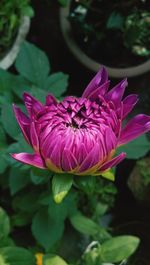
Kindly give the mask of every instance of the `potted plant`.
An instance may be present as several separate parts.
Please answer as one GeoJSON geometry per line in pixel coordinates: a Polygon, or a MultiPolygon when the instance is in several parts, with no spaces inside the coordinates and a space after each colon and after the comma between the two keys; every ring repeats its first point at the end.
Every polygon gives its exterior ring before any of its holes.
{"type": "Polygon", "coordinates": [[[150,70],[150,11],[150,4],[148,1],[138,0],[131,1],[129,0],[125,1],[95,0],[82,0],[76,1],[72,0],[65,8],[61,8],[60,13],[60,20],[62,32],[69,48],[77,58],[82,63],[91,70],[96,71],[98,70],[101,64],[105,65],[112,77],[136,76],[150,70]]]}
{"type": "Polygon", "coordinates": [[[0,4],[0,68],[6,69],[10,67],[14,61],[19,51],[19,48],[21,43],[25,37],[29,30],[30,23],[30,19],[33,15],[33,10],[30,5],[30,0],[14,0],[12,1],[2,0],[0,4]]]}

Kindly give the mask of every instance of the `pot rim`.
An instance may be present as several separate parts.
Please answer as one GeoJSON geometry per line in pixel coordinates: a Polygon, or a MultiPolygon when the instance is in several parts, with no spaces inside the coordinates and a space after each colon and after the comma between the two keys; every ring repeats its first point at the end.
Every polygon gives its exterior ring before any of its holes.
{"type": "Polygon", "coordinates": [[[15,60],[20,49],[21,44],[25,38],[28,32],[30,27],[31,19],[27,16],[23,16],[21,20],[17,36],[12,46],[8,52],[0,61],[0,68],[5,70],[9,68],[12,65],[15,60]]]}
{"type": "MultiPolygon", "coordinates": [[[[72,29],[71,24],[68,19],[71,1],[70,1],[68,5],[65,7],[61,7],[60,10],[60,25],[63,36],[66,42],[69,49],[80,62],[81,63],[86,67],[94,72],[97,72],[102,65],[102,64],[92,59],[81,50],[74,38],[72,33],[72,29]]],[[[109,74],[109,76],[116,78],[125,77],[132,77],[140,75],[150,71],[150,59],[147,60],[147,61],[141,64],[136,65],[138,66],[134,66],[123,68],[111,67],[107,65],[104,65],[106,68],[109,74]]]]}

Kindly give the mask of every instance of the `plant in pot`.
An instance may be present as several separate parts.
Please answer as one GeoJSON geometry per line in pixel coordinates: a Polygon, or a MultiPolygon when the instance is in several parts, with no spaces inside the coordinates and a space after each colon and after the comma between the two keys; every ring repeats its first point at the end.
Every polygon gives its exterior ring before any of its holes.
{"type": "Polygon", "coordinates": [[[69,47],[79,60],[83,63],[90,69],[97,71],[100,65],[101,64],[106,65],[110,75],[114,77],[131,76],[136,76],[150,70],[150,11],[150,2],[141,0],[114,1],[106,0],[82,0],[76,1],[72,0],[66,8],[62,8],[60,13],[61,29],[69,47]]]}
{"type": "Polygon", "coordinates": [[[15,59],[19,50],[20,45],[22,41],[25,37],[29,29],[30,23],[30,17],[32,17],[34,12],[33,11],[32,7],[30,5],[30,0],[15,0],[11,1],[3,0],[0,3],[0,68],[6,69],[11,66],[15,59]]]}

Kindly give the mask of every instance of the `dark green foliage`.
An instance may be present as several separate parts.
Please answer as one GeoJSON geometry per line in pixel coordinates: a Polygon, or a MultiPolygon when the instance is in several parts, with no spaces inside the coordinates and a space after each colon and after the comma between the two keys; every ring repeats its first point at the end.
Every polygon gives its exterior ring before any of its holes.
{"type": "Polygon", "coordinates": [[[7,49],[11,47],[18,31],[19,26],[21,21],[21,18],[24,16],[33,16],[33,11],[29,4],[30,4],[30,0],[12,0],[14,1],[1,0],[0,3],[0,57],[4,55],[7,51],[7,49]]]}

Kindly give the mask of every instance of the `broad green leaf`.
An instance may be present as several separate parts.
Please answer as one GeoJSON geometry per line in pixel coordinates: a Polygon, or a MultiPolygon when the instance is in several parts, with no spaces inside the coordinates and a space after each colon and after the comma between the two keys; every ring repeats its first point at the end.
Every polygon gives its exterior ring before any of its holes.
{"type": "Polygon", "coordinates": [[[4,248],[0,248],[0,261],[2,261],[1,265],[36,265],[36,261],[34,255],[32,253],[25,249],[20,247],[6,247],[4,248]]]}
{"type": "Polygon", "coordinates": [[[15,210],[19,210],[17,209],[24,211],[28,213],[32,213],[33,214],[39,207],[38,200],[39,196],[39,192],[37,191],[31,190],[27,191],[29,192],[23,193],[15,197],[13,201],[13,207],[15,210]]]}
{"type": "Polygon", "coordinates": [[[45,81],[45,79],[47,79],[50,69],[50,67],[48,59],[45,53],[34,45],[27,42],[24,42],[22,46],[19,54],[17,58],[16,63],[15,65],[17,70],[21,75],[34,84],[42,88],[45,81]]]}
{"type": "Polygon", "coordinates": [[[8,105],[3,105],[2,108],[1,118],[2,124],[5,130],[9,136],[15,139],[17,138],[20,133],[19,127],[15,118],[15,114],[14,116],[12,105],[6,104],[8,105]]]}
{"type": "Polygon", "coordinates": [[[55,73],[49,76],[46,80],[44,84],[44,87],[48,92],[53,94],[54,96],[59,97],[65,92],[66,92],[68,84],[68,75],[61,72],[57,72],[59,73],[55,73]]]}
{"type": "Polygon", "coordinates": [[[23,188],[28,184],[30,183],[30,175],[29,170],[24,170],[21,168],[12,167],[10,170],[9,179],[9,185],[12,196],[13,195],[17,192],[23,188]]]}
{"type": "Polygon", "coordinates": [[[128,153],[127,154],[127,158],[130,159],[137,159],[142,157],[146,155],[150,149],[150,142],[146,136],[147,135],[143,135],[139,137],[133,141],[127,144],[122,146],[117,149],[117,153],[124,152],[128,153]]]}
{"type": "Polygon", "coordinates": [[[61,203],[62,201],[68,193],[71,188],[71,187],[73,183],[73,175],[69,174],[56,174],[53,176],[52,183],[52,189],[54,201],[57,203],[61,203]]]}
{"type": "Polygon", "coordinates": [[[0,240],[7,237],[10,232],[10,223],[9,218],[6,213],[1,207],[0,209],[0,240]]]}
{"type": "Polygon", "coordinates": [[[31,86],[30,82],[21,76],[14,75],[14,77],[12,79],[11,88],[12,90],[15,94],[16,95],[20,98],[22,99],[24,91],[25,92],[30,92],[31,94],[31,86]]]}
{"type": "Polygon", "coordinates": [[[77,214],[72,216],[70,219],[71,223],[76,230],[84,234],[90,235],[94,236],[95,235],[99,232],[99,227],[95,222],[88,218],[78,213],[77,214]]]}
{"type": "Polygon", "coordinates": [[[59,241],[62,236],[64,228],[64,226],[63,222],[57,222],[49,216],[47,208],[44,208],[37,212],[33,219],[32,226],[32,232],[38,243],[47,251],[48,251],[53,247],[55,243],[59,241]]]}
{"type": "Polygon", "coordinates": [[[31,181],[36,185],[43,184],[49,181],[49,180],[51,176],[51,172],[50,172],[47,170],[45,170],[37,168],[32,168],[30,174],[31,181]]]}
{"type": "Polygon", "coordinates": [[[67,265],[67,263],[60,257],[55,255],[49,254],[48,255],[44,255],[43,260],[43,265],[67,265]]]}
{"type": "Polygon", "coordinates": [[[138,246],[140,241],[139,238],[138,238],[134,236],[118,236],[113,238],[112,238],[104,242],[101,246],[100,256],[102,261],[107,262],[119,262],[129,257],[134,253],[138,246]]]}
{"type": "Polygon", "coordinates": [[[11,85],[13,77],[13,75],[6,71],[2,69],[0,69],[0,93],[2,93],[6,91],[9,91],[11,94],[11,85]]]}

